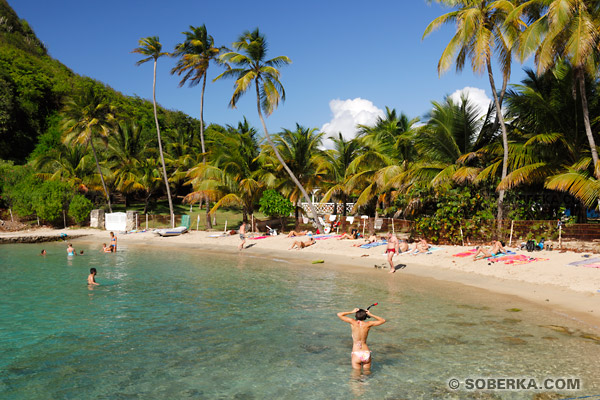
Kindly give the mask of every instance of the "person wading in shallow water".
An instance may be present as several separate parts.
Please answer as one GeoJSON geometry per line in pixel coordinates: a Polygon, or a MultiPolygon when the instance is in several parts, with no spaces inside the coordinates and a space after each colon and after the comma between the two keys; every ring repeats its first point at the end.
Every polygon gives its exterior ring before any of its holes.
{"type": "Polygon", "coordinates": [[[356,308],[353,311],[336,313],[341,320],[350,324],[352,333],[353,345],[351,355],[352,368],[359,371],[362,367],[363,372],[370,372],[372,358],[371,353],[367,345],[367,337],[371,327],[382,325],[387,321],[383,318],[379,317],[372,314],[367,310],[356,308]],[[346,316],[355,312],[355,319],[352,319],[346,316]],[[365,321],[369,317],[373,317],[376,321],[365,321]]]}

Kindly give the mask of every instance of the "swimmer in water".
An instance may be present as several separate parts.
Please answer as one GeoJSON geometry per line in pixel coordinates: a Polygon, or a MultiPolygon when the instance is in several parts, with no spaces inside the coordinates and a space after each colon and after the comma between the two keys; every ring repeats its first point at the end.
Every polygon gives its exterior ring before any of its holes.
{"type": "Polygon", "coordinates": [[[90,274],[88,277],[87,281],[88,285],[94,286],[95,285],[99,285],[95,280],[95,276],[97,272],[95,267],[90,269],[90,274]]]}
{"type": "Polygon", "coordinates": [[[47,253],[45,249],[43,249],[40,254],[41,256],[45,256],[47,253]]]}
{"type": "Polygon", "coordinates": [[[76,250],[73,248],[71,243],[69,243],[68,246],[67,251],[67,255],[70,256],[75,256],[76,254],[76,250]]]}
{"type": "Polygon", "coordinates": [[[105,253],[110,253],[114,250],[113,249],[112,247],[107,247],[105,242],[104,244],[103,242],[103,246],[102,251],[105,253]]]}
{"type": "Polygon", "coordinates": [[[370,350],[367,345],[367,338],[370,328],[374,326],[378,326],[383,324],[387,321],[385,319],[371,314],[369,310],[355,308],[353,311],[336,313],[341,320],[350,324],[352,333],[353,345],[351,355],[352,368],[358,370],[362,369],[365,373],[370,371],[372,359],[370,350]],[[355,313],[355,319],[351,319],[345,315],[355,313]],[[376,321],[365,321],[369,317],[373,317],[376,321]]]}

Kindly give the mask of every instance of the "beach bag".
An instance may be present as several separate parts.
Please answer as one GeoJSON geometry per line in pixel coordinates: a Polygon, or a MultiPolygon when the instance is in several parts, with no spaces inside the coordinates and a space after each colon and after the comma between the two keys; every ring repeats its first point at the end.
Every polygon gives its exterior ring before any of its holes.
{"type": "Polygon", "coordinates": [[[533,240],[528,240],[526,245],[526,249],[529,253],[530,252],[534,251],[535,245],[535,241],[533,240]]]}

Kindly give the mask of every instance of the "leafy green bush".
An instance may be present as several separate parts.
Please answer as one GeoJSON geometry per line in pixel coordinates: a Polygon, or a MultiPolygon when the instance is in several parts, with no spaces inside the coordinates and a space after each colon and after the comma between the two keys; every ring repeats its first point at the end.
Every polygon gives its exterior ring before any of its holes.
{"type": "Polygon", "coordinates": [[[62,220],[63,214],[66,210],[73,195],[73,190],[68,184],[58,181],[46,181],[39,186],[33,193],[33,207],[38,217],[44,221],[54,224],[58,223],[62,220]]]}
{"type": "Polygon", "coordinates": [[[282,195],[274,190],[266,190],[259,201],[260,207],[260,212],[271,217],[284,217],[290,215],[294,210],[294,206],[292,202],[287,199],[282,195]]]}
{"type": "Polygon", "coordinates": [[[84,196],[80,194],[76,194],[71,201],[69,206],[68,215],[71,217],[79,224],[83,223],[89,216],[91,211],[93,208],[93,203],[88,199],[84,196]]]}

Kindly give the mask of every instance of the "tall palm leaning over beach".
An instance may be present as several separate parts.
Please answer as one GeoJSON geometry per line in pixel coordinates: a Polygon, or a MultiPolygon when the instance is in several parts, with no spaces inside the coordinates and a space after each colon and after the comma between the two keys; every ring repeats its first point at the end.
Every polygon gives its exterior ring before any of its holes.
{"type": "Polygon", "coordinates": [[[220,56],[220,61],[227,65],[228,69],[214,80],[232,77],[236,79],[234,86],[234,92],[229,104],[234,109],[239,99],[254,83],[257,96],[257,111],[262,124],[265,136],[276,157],[301,192],[309,206],[315,222],[320,231],[323,231],[316,210],[304,188],[282,158],[267,130],[262,111],[268,116],[277,108],[280,100],[285,101],[285,91],[279,79],[280,73],[277,68],[291,63],[290,59],[285,56],[279,56],[266,61],[267,45],[265,36],[261,34],[258,28],[251,32],[245,31],[233,45],[234,51],[227,51],[220,56]]]}
{"type": "MultiPolygon", "coordinates": [[[[204,98],[207,76],[207,72],[211,60],[216,60],[221,48],[214,47],[214,40],[212,36],[207,33],[206,25],[197,27],[189,26],[190,32],[182,32],[186,37],[184,42],[176,45],[174,54],[172,55],[179,58],[175,67],[171,69],[171,74],[183,75],[178,87],[181,87],[188,81],[190,87],[196,86],[202,81],[202,86],[200,104],[200,130],[201,148],[203,155],[203,163],[206,163],[206,153],[204,137],[204,122],[203,118],[204,98]]],[[[206,225],[209,230],[212,226],[210,219],[209,204],[209,200],[207,196],[206,201],[206,225]]]]}
{"type": "MultiPolygon", "coordinates": [[[[469,57],[474,72],[481,73],[485,67],[487,70],[498,121],[501,127],[503,148],[502,179],[507,176],[508,166],[508,146],[507,131],[502,113],[501,100],[496,89],[491,62],[493,49],[495,49],[500,62],[504,81],[502,95],[510,76],[511,68],[511,48],[517,33],[514,21],[509,24],[505,24],[507,15],[514,10],[514,6],[510,1],[502,0],[497,1],[481,0],[435,0],[442,4],[459,8],[437,18],[428,25],[424,33],[423,38],[427,36],[442,25],[448,23],[456,23],[456,33],[443,52],[438,64],[438,73],[442,74],[450,67],[454,60],[458,71],[463,69],[465,61],[469,57]]],[[[500,224],[503,217],[504,189],[499,189],[497,219],[500,224]]]]}
{"type": "Polygon", "coordinates": [[[84,88],[76,95],[68,99],[65,106],[62,111],[64,117],[62,121],[62,129],[65,135],[63,138],[63,143],[68,144],[73,142],[87,146],[88,143],[91,146],[96,165],[107,201],[109,210],[112,214],[112,209],[110,197],[98,159],[96,150],[94,144],[94,139],[99,138],[106,142],[114,120],[113,108],[107,104],[106,99],[103,95],[97,92],[91,85],[84,88]]]}
{"type": "Polygon", "coordinates": [[[584,125],[591,152],[593,175],[600,180],[600,164],[596,145],[591,128],[585,78],[586,73],[593,77],[598,73],[597,57],[600,49],[600,6],[598,1],[572,0],[531,0],[526,2],[509,16],[516,19],[523,10],[531,8],[537,11],[542,10],[542,15],[524,30],[520,42],[519,55],[522,60],[528,57],[531,53],[535,53],[535,62],[537,66],[537,73],[540,74],[552,68],[561,60],[567,60],[574,69],[576,81],[578,85],[583,114],[584,125]]]}
{"type": "Polygon", "coordinates": [[[146,57],[135,63],[138,66],[149,61],[154,61],[153,86],[153,108],[158,140],[160,159],[161,159],[163,176],[169,204],[171,225],[174,228],[174,212],[166,168],[164,158],[160,129],[157,116],[156,95],[156,78],[157,62],[158,58],[169,54],[162,51],[162,45],[159,41],[158,35],[139,39],[139,47],[131,51],[134,53],[140,54],[146,57]]]}

